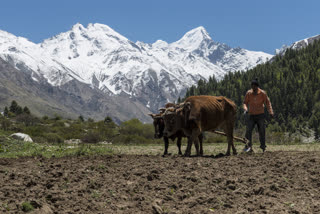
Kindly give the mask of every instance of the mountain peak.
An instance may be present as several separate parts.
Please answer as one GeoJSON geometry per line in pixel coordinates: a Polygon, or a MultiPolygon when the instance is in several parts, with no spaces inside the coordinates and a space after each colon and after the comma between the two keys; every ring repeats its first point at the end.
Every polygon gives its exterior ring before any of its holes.
{"type": "Polygon", "coordinates": [[[193,50],[197,49],[204,40],[212,40],[205,28],[203,26],[199,26],[199,27],[193,29],[186,33],[181,39],[174,43],[172,43],[180,47],[186,48],[189,50],[193,50]]]}
{"type": "Polygon", "coordinates": [[[152,44],[152,47],[160,48],[164,48],[168,47],[168,43],[162,40],[157,40],[156,42],[152,44]]]}
{"type": "Polygon", "coordinates": [[[89,23],[87,27],[89,31],[90,30],[98,30],[108,32],[116,32],[116,31],[112,29],[112,28],[107,25],[98,23],[89,23]]]}
{"type": "Polygon", "coordinates": [[[75,30],[80,30],[81,32],[84,28],[84,26],[82,24],[78,23],[72,26],[72,28],[73,32],[75,30]]]}

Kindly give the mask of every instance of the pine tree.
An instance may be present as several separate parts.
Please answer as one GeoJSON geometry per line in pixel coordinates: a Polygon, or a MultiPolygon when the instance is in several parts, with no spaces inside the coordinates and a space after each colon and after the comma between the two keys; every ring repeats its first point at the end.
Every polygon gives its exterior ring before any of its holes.
{"type": "Polygon", "coordinates": [[[23,110],[23,113],[30,115],[31,113],[28,107],[26,105],[23,110]]]}
{"type": "Polygon", "coordinates": [[[84,119],[82,115],[81,114],[78,118],[78,119],[80,122],[84,122],[84,119]]]}
{"type": "Polygon", "coordinates": [[[9,108],[10,112],[14,113],[15,115],[17,113],[18,109],[18,105],[16,101],[14,99],[11,103],[11,106],[9,108]]]}
{"type": "Polygon", "coordinates": [[[4,112],[4,116],[7,117],[9,116],[9,111],[7,106],[5,106],[4,112]]]}

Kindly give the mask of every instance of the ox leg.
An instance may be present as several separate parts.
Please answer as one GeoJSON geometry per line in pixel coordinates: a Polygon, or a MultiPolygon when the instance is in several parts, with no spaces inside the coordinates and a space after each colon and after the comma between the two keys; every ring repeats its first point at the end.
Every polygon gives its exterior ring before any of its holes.
{"type": "Polygon", "coordinates": [[[236,155],[237,153],[236,149],[234,145],[233,136],[233,126],[232,124],[228,124],[226,127],[225,133],[227,134],[228,146],[227,153],[225,154],[229,156],[231,151],[230,151],[232,147],[233,154],[236,155]]]}
{"type": "Polygon", "coordinates": [[[169,139],[167,137],[163,137],[164,142],[165,146],[165,148],[163,156],[167,155],[168,153],[169,139]]]}
{"type": "Polygon", "coordinates": [[[199,156],[200,156],[199,141],[199,139],[198,138],[201,133],[199,132],[201,131],[196,130],[192,132],[192,138],[194,142],[196,151],[196,155],[199,156]]]}
{"type": "Polygon", "coordinates": [[[191,154],[192,140],[192,136],[188,137],[188,142],[186,150],[184,156],[185,156],[189,157],[191,154]]]}
{"type": "Polygon", "coordinates": [[[202,145],[203,141],[203,134],[201,133],[198,137],[200,145],[200,156],[203,156],[203,143],[202,145]]]}
{"type": "Polygon", "coordinates": [[[181,148],[181,143],[182,137],[178,137],[177,142],[177,146],[179,151],[179,155],[182,155],[181,148]]]}

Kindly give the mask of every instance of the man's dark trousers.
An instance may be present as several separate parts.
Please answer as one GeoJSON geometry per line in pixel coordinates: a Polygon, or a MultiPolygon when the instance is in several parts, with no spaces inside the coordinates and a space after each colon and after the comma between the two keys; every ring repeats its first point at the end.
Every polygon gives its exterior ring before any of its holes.
{"type": "Polygon", "coordinates": [[[247,122],[246,134],[245,136],[249,141],[249,147],[253,148],[252,147],[252,132],[255,126],[256,123],[258,128],[259,133],[260,147],[264,151],[266,147],[265,142],[265,114],[260,114],[258,115],[248,115],[247,122]]]}

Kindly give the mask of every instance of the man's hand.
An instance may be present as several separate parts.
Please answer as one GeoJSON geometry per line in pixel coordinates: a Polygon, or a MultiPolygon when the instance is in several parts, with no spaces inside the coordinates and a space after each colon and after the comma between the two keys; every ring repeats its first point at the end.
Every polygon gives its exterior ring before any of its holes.
{"type": "Polygon", "coordinates": [[[274,119],[274,114],[270,114],[271,119],[274,119]]]}
{"type": "Polygon", "coordinates": [[[248,111],[246,110],[245,109],[243,114],[246,115],[248,114],[248,111]]]}

